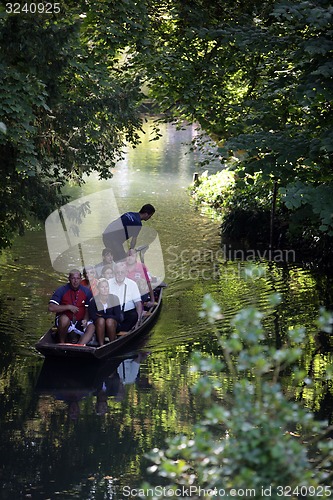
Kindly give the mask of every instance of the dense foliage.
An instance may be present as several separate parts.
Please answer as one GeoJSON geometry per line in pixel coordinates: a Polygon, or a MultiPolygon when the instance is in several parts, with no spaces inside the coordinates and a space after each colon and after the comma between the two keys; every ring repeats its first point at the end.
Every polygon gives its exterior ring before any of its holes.
{"type": "MultiPolygon", "coordinates": [[[[150,34],[142,60],[142,66],[146,66],[152,94],[170,116],[197,122],[216,140],[223,161],[232,161],[232,167],[245,182],[238,185],[239,203],[235,202],[235,210],[248,190],[254,174],[259,174],[256,179],[262,198],[268,198],[271,203],[276,204],[271,195],[275,186],[281,188],[282,200],[292,216],[284,221],[298,230],[297,238],[302,235],[302,225],[308,237],[308,242],[312,243],[324,234],[333,236],[332,173],[333,148],[332,119],[333,72],[332,67],[332,26],[333,10],[330,2],[325,0],[295,1],[283,0],[270,2],[254,1],[209,2],[198,0],[194,1],[160,1],[160,7],[153,19],[150,34]]],[[[232,217],[230,222],[236,222],[238,217],[232,217]]]]}
{"type": "Polygon", "coordinates": [[[251,177],[252,183],[244,183],[244,180],[238,177],[233,170],[224,169],[217,173],[208,176],[206,171],[198,179],[192,188],[192,196],[196,202],[212,208],[221,220],[221,231],[225,239],[227,235],[229,242],[234,242],[238,245],[243,244],[251,248],[255,248],[259,245],[266,245],[268,241],[274,248],[287,245],[285,231],[285,214],[281,209],[281,196],[277,197],[277,206],[274,216],[274,238],[269,241],[271,218],[272,199],[273,195],[272,191],[273,185],[269,180],[264,181],[259,173],[251,177]]]}
{"type": "MultiPolygon", "coordinates": [[[[301,345],[305,340],[305,328],[289,328],[285,344],[279,348],[268,344],[263,327],[263,313],[251,306],[240,311],[231,322],[235,330],[228,339],[216,331],[223,356],[223,362],[196,352],[193,357],[193,369],[201,374],[192,391],[211,403],[204,419],[194,426],[192,436],[180,435],[170,440],[166,450],[154,449],[149,456],[152,461],[151,472],[158,475],[164,484],[164,495],[155,487],[146,485],[148,498],[186,498],[186,492],[191,491],[191,498],[221,498],[225,496],[260,498],[267,496],[273,499],[292,497],[331,496],[333,448],[332,439],[328,438],[327,423],[316,422],[311,414],[289,399],[280,386],[280,377],[286,371],[295,384],[303,380],[309,386],[312,382],[296,363],[302,353],[301,345]]],[[[221,318],[220,309],[210,296],[206,296],[201,314],[211,325],[221,318]]],[[[332,314],[322,311],[318,326],[329,335],[332,331],[332,314]]],[[[275,307],[282,298],[276,293],[270,297],[270,306],[275,307]]],[[[249,276],[253,278],[259,269],[248,269],[249,276]]],[[[326,377],[332,378],[332,370],[328,369],[326,377]]]]}
{"type": "Polygon", "coordinates": [[[7,245],[15,231],[24,229],[24,224],[29,215],[43,219],[59,204],[64,201],[60,191],[67,180],[82,182],[82,175],[96,170],[103,179],[111,176],[111,168],[121,155],[125,140],[134,144],[138,141],[137,131],[142,122],[137,108],[140,101],[140,78],[128,74],[122,59],[123,41],[112,16],[117,16],[118,12],[101,2],[92,9],[87,2],[61,1],[61,14],[6,14],[4,5],[0,14],[0,111],[2,126],[0,133],[1,220],[0,248],[7,245]],[[114,27],[113,32],[108,34],[109,26],[114,27]]]}
{"type": "Polygon", "coordinates": [[[0,117],[0,164],[3,186],[0,202],[3,208],[0,247],[8,243],[13,231],[22,227],[29,213],[42,218],[56,205],[62,184],[69,179],[82,180],[82,174],[97,170],[103,178],[110,176],[110,168],[121,154],[124,139],[134,144],[138,140],[136,130],[140,127],[139,106],[145,96],[152,100],[167,119],[197,122],[216,142],[223,163],[232,160],[231,168],[237,171],[241,195],[256,180],[262,198],[267,197],[275,211],[275,188],[280,188],[280,200],[294,218],[284,221],[298,229],[302,237],[303,225],[310,243],[325,235],[333,236],[332,180],[333,124],[332,22],[333,10],[329,0],[218,1],[196,0],[115,0],[78,1],[68,0],[61,3],[61,14],[7,14],[3,5],[0,11],[0,117]]]}

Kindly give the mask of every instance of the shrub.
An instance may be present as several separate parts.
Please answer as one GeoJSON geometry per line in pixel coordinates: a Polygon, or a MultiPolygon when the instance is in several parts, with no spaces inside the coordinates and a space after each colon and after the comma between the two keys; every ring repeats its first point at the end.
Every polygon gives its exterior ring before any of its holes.
{"type": "MultiPolygon", "coordinates": [[[[216,210],[221,215],[221,223],[222,235],[233,240],[244,240],[252,245],[262,242],[266,243],[270,233],[270,216],[273,185],[271,181],[263,181],[259,175],[249,176],[246,179],[238,178],[238,174],[232,171],[226,169],[209,176],[205,172],[194,186],[192,192],[192,197],[197,201],[216,210]]],[[[280,222],[276,216],[275,226],[280,226],[280,222]]]]}
{"type": "Polygon", "coordinates": [[[234,172],[225,169],[209,176],[207,172],[204,172],[199,178],[193,188],[192,195],[195,200],[201,203],[207,204],[213,208],[221,210],[227,206],[228,200],[233,192],[235,184],[235,176],[234,172]]]}
{"type": "MultiPolygon", "coordinates": [[[[198,353],[193,355],[193,369],[200,372],[200,378],[192,390],[212,402],[203,420],[193,428],[193,435],[189,437],[182,435],[169,440],[167,450],[154,449],[149,455],[154,465],[150,468],[151,472],[159,475],[165,482],[165,498],[182,498],[190,495],[192,499],[203,498],[221,498],[225,496],[260,498],[268,496],[272,499],[324,496],[331,496],[333,449],[333,441],[325,438],[325,424],[315,421],[314,416],[295,402],[289,401],[283,393],[279,380],[280,371],[290,368],[294,380],[310,383],[296,363],[302,353],[301,344],[306,336],[303,328],[291,329],[288,335],[288,344],[279,349],[266,345],[262,323],[263,314],[252,306],[240,311],[233,320],[234,331],[229,339],[218,337],[223,352],[224,362],[198,353]],[[225,386],[226,374],[232,383],[232,390],[225,386]],[[223,394],[222,402],[217,394],[223,394]]],[[[221,316],[218,305],[206,295],[201,314],[210,323],[221,316]]],[[[332,315],[322,311],[319,323],[322,330],[332,332],[332,315]]],[[[150,487],[146,492],[149,498],[164,498],[154,494],[154,488],[150,487]]],[[[276,293],[269,298],[273,307],[279,302],[280,298],[276,293]]]]}

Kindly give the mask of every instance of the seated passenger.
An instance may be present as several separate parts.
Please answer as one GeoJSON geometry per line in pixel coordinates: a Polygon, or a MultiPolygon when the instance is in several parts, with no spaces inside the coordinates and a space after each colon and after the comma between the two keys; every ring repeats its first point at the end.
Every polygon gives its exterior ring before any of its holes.
{"type": "Polygon", "coordinates": [[[105,265],[102,270],[101,277],[102,277],[108,280],[108,282],[114,277],[114,273],[113,266],[109,265],[105,265]]]}
{"type": "MultiPolygon", "coordinates": [[[[97,340],[100,346],[104,344],[106,335],[112,342],[116,337],[117,326],[121,318],[121,310],[118,297],[115,295],[109,293],[109,288],[108,281],[104,278],[98,279],[97,290],[97,294],[90,300],[88,309],[89,315],[89,319],[92,320],[95,326],[97,340]]],[[[93,336],[88,333],[82,336],[79,342],[81,344],[87,344],[93,336]]]]}
{"type": "Polygon", "coordinates": [[[127,278],[134,280],[137,284],[140,291],[142,301],[144,302],[147,307],[153,306],[154,302],[154,294],[151,283],[150,277],[146,265],[142,263],[137,261],[137,251],[134,249],[130,249],[126,260],[127,268],[127,278]]]}
{"type": "Polygon", "coordinates": [[[73,331],[81,334],[86,328],[86,332],[92,336],[94,331],[94,325],[88,323],[88,304],[92,296],[91,291],[81,284],[81,271],[74,269],[69,272],[69,283],[56,289],[51,298],[48,307],[49,311],[56,314],[55,320],[60,343],[65,343],[67,339],[67,334],[73,331]]]}
{"type": "Polygon", "coordinates": [[[88,266],[83,269],[83,274],[84,278],[82,281],[82,285],[85,286],[91,290],[94,297],[97,293],[97,286],[98,280],[96,276],[96,271],[94,266],[88,266]]]}
{"type": "Polygon", "coordinates": [[[96,273],[96,277],[98,278],[102,277],[102,271],[104,266],[112,266],[114,265],[114,261],[113,256],[111,249],[107,248],[104,248],[102,252],[102,262],[98,263],[95,267],[96,273]]]}
{"type": "Polygon", "coordinates": [[[120,262],[115,264],[115,277],[110,280],[110,293],[118,296],[123,315],[123,320],[118,327],[118,332],[127,332],[140,324],[143,310],[142,306],[141,295],[137,285],[134,281],[126,277],[127,270],[125,262],[120,262]]]}

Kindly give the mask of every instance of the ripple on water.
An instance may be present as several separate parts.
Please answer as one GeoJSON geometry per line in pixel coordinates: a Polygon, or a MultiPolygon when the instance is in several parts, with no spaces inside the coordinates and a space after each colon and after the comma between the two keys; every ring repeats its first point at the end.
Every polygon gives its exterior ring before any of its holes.
{"type": "Polygon", "coordinates": [[[248,278],[243,271],[247,263],[238,261],[220,264],[220,271],[208,279],[208,273],[199,276],[195,279],[184,279],[192,262],[180,269],[179,274],[169,278],[164,300],[163,310],[157,332],[154,336],[153,345],[160,350],[171,345],[188,345],[199,342],[203,343],[209,336],[212,328],[203,321],[199,316],[204,295],[208,292],[220,306],[223,316],[223,320],[218,322],[219,333],[230,334],[231,330],[230,324],[235,315],[244,307],[257,307],[264,315],[263,324],[268,334],[275,331],[277,327],[282,329],[282,334],[286,332],[287,328],[297,326],[306,326],[310,331],[314,331],[316,327],[315,322],[320,299],[316,278],[310,270],[303,269],[295,264],[278,264],[264,261],[261,265],[265,271],[263,277],[252,279],[248,278]],[[273,293],[279,293],[283,299],[278,307],[272,306],[269,299],[273,293]]]}

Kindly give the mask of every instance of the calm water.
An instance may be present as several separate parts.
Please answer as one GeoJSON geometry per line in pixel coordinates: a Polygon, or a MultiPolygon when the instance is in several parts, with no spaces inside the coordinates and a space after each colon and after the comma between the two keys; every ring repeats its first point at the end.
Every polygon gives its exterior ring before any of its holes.
{"type": "MultiPolygon", "coordinates": [[[[149,128],[139,148],[127,151],[126,158],[115,170],[113,180],[103,182],[93,177],[81,188],[70,187],[73,197],[78,198],[113,188],[119,211],[138,210],[143,203],[152,203],[156,208],[156,215],[146,224],[157,231],[162,247],[167,287],[160,317],[150,334],[124,356],[96,365],[70,365],[46,363],[34,348],[34,344],[52,322],[52,316],[46,312],[49,296],[64,280],[64,275],[52,268],[43,228],[29,232],[0,257],[0,320],[1,324],[0,395],[1,442],[0,447],[0,498],[67,499],[71,498],[94,499],[124,498],[124,487],[138,488],[147,475],[144,454],[154,447],[163,447],[166,438],[177,433],[190,432],[191,426],[203,413],[204,403],[190,391],[195,375],[189,370],[189,357],[192,351],[199,348],[208,353],[219,355],[216,339],[198,316],[204,293],[211,293],[221,306],[225,318],[219,326],[222,335],[229,335],[229,321],[239,309],[253,303],[266,312],[265,325],[269,337],[278,343],[283,340],[289,326],[305,325],[310,339],[314,338],[316,331],[315,322],[320,305],[332,308],[332,277],[300,265],[293,254],[274,256],[273,262],[263,262],[266,272],[265,277],[255,280],[247,280],[244,271],[249,254],[237,254],[226,244],[221,251],[218,223],[196,209],[187,191],[200,158],[189,152],[188,143],[196,133],[193,127],[178,132],[170,125],[165,125],[160,141],[150,141],[149,128]],[[274,290],[283,293],[284,303],[276,310],[270,310],[266,299],[274,290]]],[[[333,403],[333,385],[320,379],[326,364],[332,362],[331,345],[312,341],[304,354],[303,364],[315,382],[310,389],[298,388],[298,398],[324,418],[332,419],[333,403]]],[[[107,212],[103,217],[108,224],[107,212]]]]}

